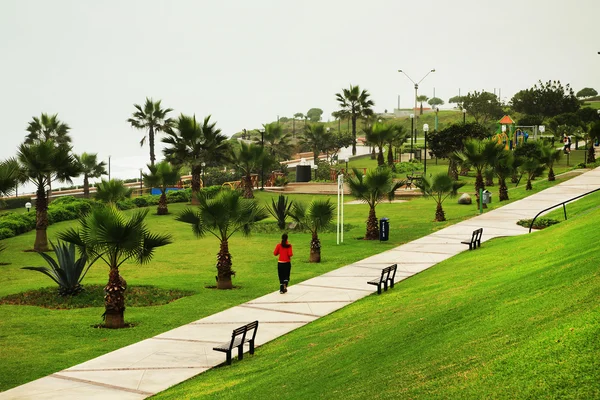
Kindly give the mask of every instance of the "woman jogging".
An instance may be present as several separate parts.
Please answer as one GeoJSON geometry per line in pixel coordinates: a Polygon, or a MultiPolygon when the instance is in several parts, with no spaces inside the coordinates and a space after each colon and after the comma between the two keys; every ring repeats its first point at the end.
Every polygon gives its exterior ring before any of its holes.
{"type": "Polygon", "coordinates": [[[280,293],[282,294],[287,292],[287,287],[290,279],[291,263],[291,257],[293,256],[292,245],[287,241],[288,235],[283,233],[281,242],[276,245],[274,252],[274,256],[279,256],[278,261],[278,273],[280,284],[280,293]]]}

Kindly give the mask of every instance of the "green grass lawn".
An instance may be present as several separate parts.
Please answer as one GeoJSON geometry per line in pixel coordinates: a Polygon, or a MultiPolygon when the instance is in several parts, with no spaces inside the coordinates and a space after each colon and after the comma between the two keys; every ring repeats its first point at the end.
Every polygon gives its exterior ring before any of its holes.
{"type": "MultiPolygon", "coordinates": [[[[237,273],[233,283],[239,288],[228,291],[221,291],[205,288],[215,284],[215,259],[219,243],[213,238],[195,239],[188,225],[174,221],[175,215],[187,206],[183,204],[170,204],[169,208],[172,214],[167,216],[148,215],[147,220],[151,230],[173,234],[174,244],[158,249],[151,263],[142,267],[127,263],[122,266],[121,273],[130,286],[153,285],[163,289],[190,291],[194,294],[161,306],[146,307],[128,306],[125,316],[126,321],[134,324],[134,328],[118,330],[97,329],[92,327],[101,322],[102,307],[56,310],[30,306],[0,305],[0,390],[5,390],[82,362],[97,356],[258,297],[278,289],[276,260],[271,253],[280,237],[279,233],[257,233],[248,238],[237,235],[230,240],[230,248],[233,258],[233,268],[237,273]]],[[[337,247],[335,231],[322,234],[322,264],[308,264],[310,234],[293,232],[290,237],[295,253],[292,276],[293,283],[299,282],[423,236],[478,213],[476,206],[461,206],[450,198],[444,205],[448,222],[434,224],[435,201],[419,198],[404,203],[382,203],[377,208],[378,217],[390,217],[390,242],[356,240],[365,235],[365,222],[368,212],[367,205],[345,205],[345,222],[352,226],[345,234],[345,242],[337,247]]],[[[34,231],[1,242],[8,248],[0,254],[0,261],[10,264],[0,266],[0,297],[50,286],[51,280],[39,273],[19,269],[24,266],[41,266],[46,264],[38,254],[23,251],[33,247],[34,231]]],[[[107,283],[108,267],[98,263],[91,268],[83,283],[101,285],[107,283]]],[[[512,201],[554,184],[541,179],[534,182],[534,192],[525,192],[523,185],[509,190],[512,201]]],[[[57,232],[77,223],[70,221],[51,225],[48,230],[49,239],[54,240],[57,232]]],[[[256,192],[260,201],[268,201],[278,194],[256,192]]],[[[309,201],[313,195],[294,195],[293,200],[309,201]]],[[[472,191],[473,177],[463,178],[470,182],[464,191],[472,191]]],[[[494,199],[497,199],[497,187],[493,187],[494,199]]],[[[490,208],[499,207],[500,203],[494,202],[490,208]]],[[[274,223],[272,218],[264,223],[274,223]]]]}
{"type": "Polygon", "coordinates": [[[476,251],[462,253],[398,284],[382,296],[372,295],[260,347],[254,355],[232,365],[213,369],[154,397],[158,399],[235,398],[279,399],[361,399],[370,398],[393,399],[595,399],[600,398],[599,338],[600,332],[600,275],[598,271],[597,244],[600,240],[600,212],[583,213],[563,223],[530,235],[487,241],[476,251]]]}

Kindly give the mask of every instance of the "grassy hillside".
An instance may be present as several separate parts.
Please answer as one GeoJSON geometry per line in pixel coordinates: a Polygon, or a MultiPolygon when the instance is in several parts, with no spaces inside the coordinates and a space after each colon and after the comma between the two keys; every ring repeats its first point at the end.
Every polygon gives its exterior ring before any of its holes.
{"type": "Polygon", "coordinates": [[[403,282],[382,296],[372,295],[327,317],[323,318],[258,349],[255,355],[229,367],[217,368],[159,395],[156,399],[219,398],[362,399],[366,398],[505,399],[562,398],[585,399],[600,398],[600,343],[598,339],[600,332],[600,275],[598,271],[597,243],[600,239],[600,212],[579,213],[579,215],[560,224],[527,236],[499,239],[484,243],[481,249],[461,254],[403,282]]]}

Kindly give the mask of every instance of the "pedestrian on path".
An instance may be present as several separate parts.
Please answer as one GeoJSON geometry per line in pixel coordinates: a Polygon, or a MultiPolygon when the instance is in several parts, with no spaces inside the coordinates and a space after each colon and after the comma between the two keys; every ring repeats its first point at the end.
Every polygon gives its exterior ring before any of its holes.
{"type": "Polygon", "coordinates": [[[563,139],[564,147],[564,153],[566,154],[570,153],[571,149],[571,137],[565,134],[563,139]]]}
{"type": "Polygon", "coordinates": [[[292,245],[288,241],[288,235],[283,233],[281,242],[276,245],[274,252],[274,256],[279,256],[278,261],[278,273],[280,284],[280,293],[282,294],[287,292],[287,287],[289,283],[290,278],[291,266],[291,258],[293,255],[292,249],[292,245]]]}

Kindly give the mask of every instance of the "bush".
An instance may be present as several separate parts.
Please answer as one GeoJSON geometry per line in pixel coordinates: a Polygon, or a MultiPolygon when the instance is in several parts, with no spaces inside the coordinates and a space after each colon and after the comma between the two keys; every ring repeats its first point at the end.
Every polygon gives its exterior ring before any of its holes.
{"type": "MultiPolygon", "coordinates": [[[[218,186],[214,185],[216,186],[212,186],[206,187],[201,189],[202,193],[212,198],[222,190],[222,186],[218,186]]],[[[191,198],[191,189],[190,191],[190,200],[191,198]]]]}
{"type": "Polygon", "coordinates": [[[215,168],[211,167],[206,169],[206,173],[204,175],[204,187],[215,186],[221,186],[225,182],[235,181],[240,180],[242,174],[229,170],[225,172],[220,168],[215,168]]]}
{"type": "Polygon", "coordinates": [[[14,231],[11,230],[11,229],[4,227],[0,227],[0,240],[12,237],[16,236],[15,235],[14,231]]]}
{"type": "Polygon", "coordinates": [[[131,209],[136,208],[136,205],[132,199],[127,198],[122,200],[117,201],[116,206],[119,210],[127,210],[131,209]]]}
{"type": "Polygon", "coordinates": [[[416,171],[423,170],[424,166],[418,161],[412,161],[410,162],[403,162],[397,163],[395,164],[395,168],[397,173],[403,173],[416,171]]]}
{"type": "MultiPolygon", "coordinates": [[[[558,224],[560,221],[554,219],[546,218],[538,218],[537,220],[536,218],[534,225],[531,227],[534,229],[543,229],[555,224],[558,224]]],[[[532,219],[522,219],[517,222],[518,225],[528,228],[530,226],[532,219]]]]}
{"type": "Polygon", "coordinates": [[[146,207],[151,206],[158,205],[159,199],[160,196],[150,195],[147,195],[138,197],[132,199],[133,203],[138,207],[146,207]]]}
{"type": "Polygon", "coordinates": [[[173,191],[166,192],[167,202],[168,203],[186,202],[190,201],[191,195],[191,188],[190,191],[185,190],[173,191]]]}
{"type": "Polygon", "coordinates": [[[26,197],[9,198],[5,198],[1,199],[0,204],[0,209],[13,209],[24,208],[26,203],[28,202],[32,202],[30,195],[26,197]]]}
{"type": "Polygon", "coordinates": [[[0,220],[0,229],[7,229],[13,232],[13,235],[8,237],[15,236],[19,234],[27,232],[35,228],[35,220],[36,218],[35,213],[29,212],[31,213],[19,214],[12,214],[0,220]]]}
{"type": "Polygon", "coordinates": [[[48,220],[50,224],[68,220],[72,220],[78,218],[79,214],[71,208],[64,207],[58,206],[53,207],[48,209],[48,220]]]}

